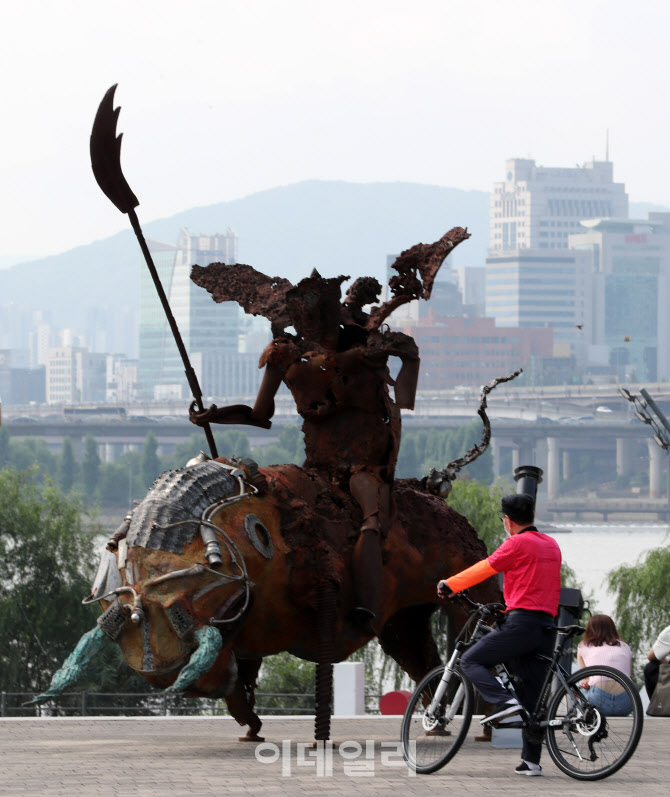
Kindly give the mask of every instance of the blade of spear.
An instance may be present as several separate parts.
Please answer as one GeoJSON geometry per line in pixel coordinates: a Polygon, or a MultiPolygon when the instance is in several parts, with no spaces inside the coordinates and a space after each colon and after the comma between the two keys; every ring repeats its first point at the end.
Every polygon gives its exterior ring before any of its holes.
{"type": "MultiPolygon", "coordinates": [[[[162,305],[184,366],[186,378],[199,412],[204,410],[202,394],[196,374],[191,364],[179,330],[139,223],[135,208],[140,204],[122,173],[120,157],[122,134],[117,135],[116,130],[120,107],[114,108],[114,94],[118,84],[114,84],[106,93],[99,106],[94,122],[90,139],[90,150],[92,169],[97,182],[103,192],[121,212],[128,215],[131,225],[136,236],[162,305]]],[[[211,426],[208,424],[203,426],[213,459],[218,456],[211,426]]]]}

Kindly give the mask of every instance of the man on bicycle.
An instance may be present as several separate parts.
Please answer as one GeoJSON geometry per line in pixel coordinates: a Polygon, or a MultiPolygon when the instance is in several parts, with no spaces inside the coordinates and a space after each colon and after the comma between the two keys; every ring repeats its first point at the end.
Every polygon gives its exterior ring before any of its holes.
{"type": "MultiPolygon", "coordinates": [[[[522,679],[523,703],[531,712],[537,701],[546,670],[546,664],[534,658],[537,653],[551,655],[555,636],[550,632],[559,609],[561,555],[560,548],[553,538],[537,531],[534,525],[534,498],[524,494],[513,494],[502,498],[501,505],[502,520],[508,539],[489,557],[445,580],[438,582],[438,596],[449,597],[498,573],[504,573],[503,593],[507,609],[505,623],[472,646],[461,658],[461,667],[486,702],[493,704],[493,709],[482,721],[483,725],[520,712],[520,706],[501,685],[491,671],[491,667],[514,658],[520,659],[516,672],[522,679]]],[[[523,735],[522,763],[515,769],[516,773],[533,776],[541,774],[540,760],[542,745],[537,739],[530,739],[525,729],[523,735]]]]}

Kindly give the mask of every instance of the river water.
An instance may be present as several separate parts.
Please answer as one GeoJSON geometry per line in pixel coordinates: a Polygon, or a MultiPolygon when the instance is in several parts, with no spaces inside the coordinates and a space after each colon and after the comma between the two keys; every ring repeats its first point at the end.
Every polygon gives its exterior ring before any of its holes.
{"type": "MultiPolygon", "coordinates": [[[[635,564],[649,550],[670,544],[670,537],[667,523],[652,524],[614,523],[588,524],[568,521],[554,524],[559,528],[570,529],[570,533],[549,532],[559,544],[565,562],[572,568],[583,587],[583,593],[594,598],[593,610],[614,616],[616,596],[609,592],[606,585],[607,574],[618,566],[635,564]]],[[[547,530],[546,526],[539,522],[540,529],[547,530]]]]}

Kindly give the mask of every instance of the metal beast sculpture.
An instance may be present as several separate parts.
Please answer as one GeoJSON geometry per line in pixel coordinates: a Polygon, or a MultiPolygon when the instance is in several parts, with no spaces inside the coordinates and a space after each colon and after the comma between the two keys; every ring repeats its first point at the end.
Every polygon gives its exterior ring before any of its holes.
{"type": "MultiPolygon", "coordinates": [[[[430,617],[436,607],[435,582],[480,560],[486,551],[472,527],[443,500],[459,470],[486,450],[490,437],[485,398],[496,385],[517,375],[494,380],[484,389],[479,413],[484,423],[484,439],[465,456],[423,479],[393,479],[400,438],[400,408],[412,409],[420,363],[414,340],[389,329],[383,322],[396,307],[414,299],[429,299],[436,273],[448,253],[469,235],[456,227],[434,244],[413,246],[396,260],[390,300],[364,313],[363,307],[376,301],[381,287],[373,278],[356,279],[342,302],[339,287],[346,277],[325,280],[316,273],[294,286],[284,279],[266,277],[248,265],[193,267],[192,278],[218,301],[236,300],[246,311],[270,318],[274,339],[260,359],[265,374],[254,408],[242,405],[204,410],[198,383],[181,344],[187,377],[195,398],[190,420],[207,428],[213,458],[202,455],[181,469],[163,474],[110,540],[87,601],[99,601],[103,610],[96,629],[86,634],[36,703],[54,698],[75,682],[106,639],[119,643],[127,663],[155,686],[188,695],[224,698],[232,717],[250,729],[244,739],[256,740],[262,723],[254,711],[254,688],[263,657],[282,651],[317,662],[316,739],[329,738],[332,667],[377,635],[382,648],[416,681],[440,661],[430,628],[430,617]],[[283,380],[291,391],[302,419],[307,457],[303,467],[284,464],[261,469],[250,460],[216,457],[209,422],[271,426],[275,393],[283,380]],[[394,383],[386,363],[391,355],[403,363],[394,383]]],[[[128,213],[150,268],[152,264],[133,208],[138,204],[121,171],[112,87],[101,103],[91,139],[92,162],[98,183],[121,211],[128,213]]],[[[457,608],[447,606],[451,629],[458,629],[464,619],[457,608]]],[[[482,584],[479,599],[496,599],[495,587],[482,584]]]]}

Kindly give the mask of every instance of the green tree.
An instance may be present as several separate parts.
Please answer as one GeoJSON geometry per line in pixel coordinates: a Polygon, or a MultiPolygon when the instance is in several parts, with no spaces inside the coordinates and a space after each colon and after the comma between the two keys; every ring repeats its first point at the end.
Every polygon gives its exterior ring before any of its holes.
{"type": "Polygon", "coordinates": [[[279,444],[288,452],[290,459],[286,461],[295,464],[302,464],[305,458],[304,435],[297,425],[288,425],[283,428],[279,436],[279,444]]]}
{"type": "Polygon", "coordinates": [[[10,440],[9,429],[5,426],[0,426],[0,469],[4,468],[5,466],[9,464],[10,448],[10,440]]]}
{"type": "Polygon", "coordinates": [[[75,646],[83,633],[93,627],[97,613],[89,606],[83,606],[80,601],[90,590],[90,578],[94,568],[93,539],[101,530],[83,528],[78,502],[64,497],[52,485],[39,485],[35,468],[23,473],[8,468],[0,471],[0,676],[1,688],[6,691],[42,691],[49,683],[52,675],[75,646]]]}
{"type": "Polygon", "coordinates": [[[627,641],[634,653],[645,654],[660,631],[667,626],[670,614],[670,545],[649,551],[644,559],[634,564],[620,567],[608,574],[608,586],[616,595],[616,605],[615,615],[619,633],[627,641]]]}
{"type": "MultiPolygon", "coordinates": [[[[210,454],[203,431],[195,431],[188,439],[178,444],[172,454],[161,459],[161,468],[165,470],[183,468],[189,460],[194,457],[203,449],[208,456],[210,454]]],[[[219,455],[226,457],[250,457],[250,448],[246,431],[235,429],[224,429],[215,431],[214,436],[219,455]]]]}
{"type": "Polygon", "coordinates": [[[286,652],[282,652],[264,659],[259,675],[257,691],[262,693],[300,695],[301,699],[293,698],[288,699],[276,696],[261,696],[257,701],[260,708],[268,709],[292,707],[313,711],[315,707],[314,694],[316,664],[297,658],[286,652]]]}
{"type": "Polygon", "coordinates": [[[474,480],[459,478],[454,483],[450,494],[447,499],[448,504],[467,519],[484,542],[490,555],[505,539],[505,535],[500,516],[500,501],[504,495],[513,491],[509,485],[498,485],[490,486],[474,480]]]}
{"type": "Polygon", "coordinates": [[[39,478],[43,479],[46,474],[53,474],[59,470],[59,458],[49,448],[45,440],[41,438],[29,438],[22,440],[13,440],[9,437],[6,465],[19,470],[25,470],[36,464],[39,468],[39,478]]]}
{"type": "Polygon", "coordinates": [[[158,443],[154,432],[150,431],[146,436],[143,445],[140,462],[140,471],[142,484],[145,489],[149,488],[160,472],[161,464],[157,453],[158,447],[158,443]]]}
{"type": "Polygon", "coordinates": [[[89,499],[94,493],[98,484],[100,473],[100,459],[98,449],[98,445],[94,437],[89,433],[84,440],[84,455],[82,463],[82,469],[84,486],[86,495],[89,499]]]}
{"type": "Polygon", "coordinates": [[[77,474],[77,463],[74,455],[72,442],[69,436],[63,439],[61,456],[59,466],[59,482],[61,487],[65,492],[69,492],[72,488],[76,480],[77,474]]]}
{"type": "Polygon", "coordinates": [[[423,475],[419,471],[419,466],[420,462],[417,455],[417,450],[416,439],[414,435],[404,435],[401,442],[396,470],[396,478],[417,478],[423,475]]]}

